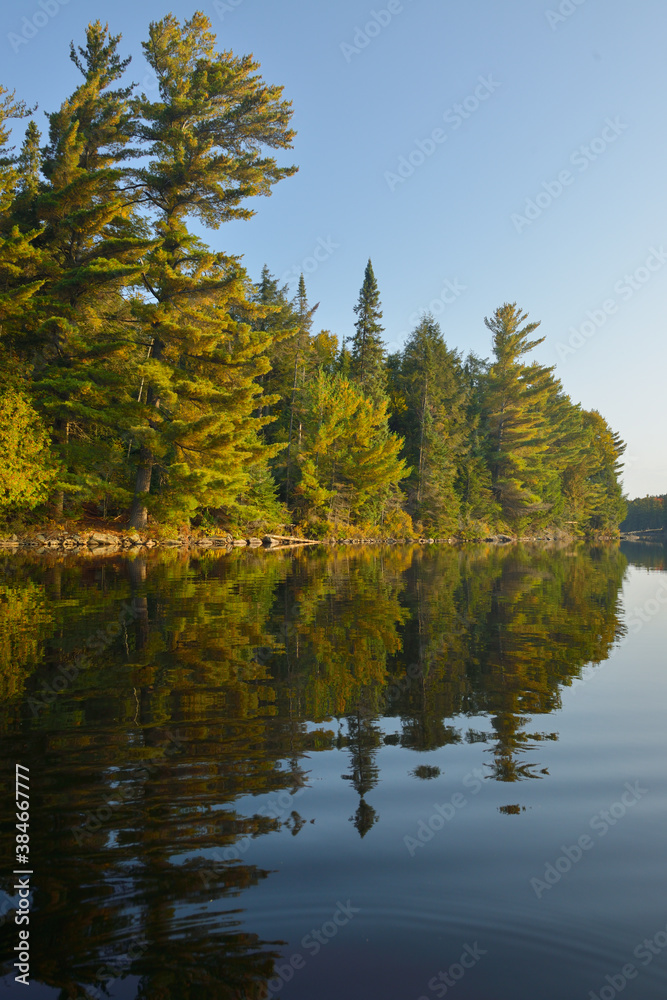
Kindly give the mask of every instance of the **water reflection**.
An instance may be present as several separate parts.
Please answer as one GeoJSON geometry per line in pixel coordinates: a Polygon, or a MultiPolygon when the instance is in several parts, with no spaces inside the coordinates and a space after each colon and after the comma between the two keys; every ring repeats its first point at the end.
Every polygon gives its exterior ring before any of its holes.
{"type": "MultiPolygon", "coordinates": [[[[40,946],[31,977],[58,989],[60,997],[100,996],[124,982],[142,1000],[265,997],[281,956],[281,941],[249,932],[243,917],[245,901],[273,871],[248,858],[256,839],[287,832],[298,839],[314,817],[300,815],[298,795],[309,782],[310,760],[321,751],[340,751],[337,782],[352,788],[357,798],[349,833],[371,845],[383,811],[372,803],[382,781],[379,751],[391,745],[422,752],[462,744],[483,743],[488,777],[504,783],[546,777],[539,746],[558,736],[535,718],[560,708],[560,692],[590,663],[601,663],[624,633],[618,600],[627,560],[617,548],[551,549],[511,548],[347,550],[187,555],[175,551],[151,558],[90,560],[5,555],[0,579],[0,673],[3,777],[11,784],[15,759],[30,767],[33,778],[31,861],[39,875],[33,922],[40,946]]],[[[439,768],[422,763],[412,772],[415,782],[439,777],[439,768]]],[[[6,955],[14,945],[15,925],[7,920],[1,931],[6,955]]],[[[513,803],[501,808],[509,816],[523,808],[513,803]]],[[[7,839],[13,832],[11,817],[2,826],[7,839]]]]}

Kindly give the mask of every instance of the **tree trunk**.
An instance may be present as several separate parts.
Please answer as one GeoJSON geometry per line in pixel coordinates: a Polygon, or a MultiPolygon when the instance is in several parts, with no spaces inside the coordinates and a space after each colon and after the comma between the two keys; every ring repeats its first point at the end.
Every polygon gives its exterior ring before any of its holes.
{"type": "Polygon", "coordinates": [[[135,485],[135,494],[131,510],[129,523],[130,527],[137,529],[146,529],[148,513],[144,498],[149,494],[153,464],[153,455],[146,451],[142,456],[141,463],[138,468],[135,485]]]}
{"type": "MultiPolygon", "coordinates": [[[[130,513],[129,526],[136,529],[144,529],[147,524],[148,511],[145,502],[145,497],[150,493],[151,480],[154,461],[154,456],[146,447],[142,445],[135,483],[135,493],[130,513]]],[[[164,348],[164,342],[153,336],[148,350],[147,361],[152,353],[154,360],[161,361],[164,348]]],[[[146,403],[149,409],[160,410],[160,397],[154,394],[152,386],[149,384],[146,395],[146,403]]],[[[140,402],[144,384],[144,378],[142,381],[138,401],[140,402]]],[[[149,418],[148,422],[151,427],[156,427],[149,418]]]]}
{"type": "Polygon", "coordinates": [[[135,620],[135,639],[137,651],[141,651],[147,644],[150,633],[147,596],[145,587],[147,575],[147,567],[145,558],[135,558],[127,561],[127,570],[131,585],[132,599],[132,604],[135,620]]]}
{"type": "Polygon", "coordinates": [[[425,419],[427,403],[428,385],[428,377],[424,386],[424,391],[421,418],[421,430],[419,452],[419,459],[418,484],[417,501],[420,505],[422,498],[424,451],[425,419]]]}
{"type": "Polygon", "coordinates": [[[291,402],[286,464],[286,485],[285,502],[289,505],[289,499],[291,483],[291,450],[296,396],[298,385],[298,368],[300,349],[300,344],[297,344],[297,351],[295,359],[294,376],[291,402]]]}

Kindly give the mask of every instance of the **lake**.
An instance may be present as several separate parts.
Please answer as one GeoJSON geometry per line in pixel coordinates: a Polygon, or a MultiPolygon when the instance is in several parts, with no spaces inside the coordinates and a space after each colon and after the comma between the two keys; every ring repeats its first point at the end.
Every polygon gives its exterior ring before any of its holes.
{"type": "Polygon", "coordinates": [[[662,546],[353,547],[92,558],[0,554],[0,637],[3,803],[1,923],[3,995],[41,1000],[106,996],[131,1000],[340,999],[570,1000],[663,999],[667,994],[666,713],[667,577],[662,546]],[[29,897],[22,904],[13,875],[15,765],[29,770],[29,897]],[[30,994],[15,979],[16,907],[29,915],[30,994]]]}

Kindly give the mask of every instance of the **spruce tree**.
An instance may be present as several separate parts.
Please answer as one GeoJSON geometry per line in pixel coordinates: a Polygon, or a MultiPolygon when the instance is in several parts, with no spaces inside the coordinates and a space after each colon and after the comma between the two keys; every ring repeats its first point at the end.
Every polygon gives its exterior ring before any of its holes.
{"type": "Polygon", "coordinates": [[[303,412],[299,402],[306,380],[307,357],[311,347],[310,335],[312,327],[313,316],[320,303],[312,307],[309,305],[304,277],[301,273],[296,299],[294,305],[297,318],[297,331],[292,343],[293,365],[292,383],[290,392],[289,419],[285,460],[286,477],[285,492],[285,500],[289,505],[294,478],[294,462],[298,460],[298,455],[301,445],[303,412]]]}
{"type": "Polygon", "coordinates": [[[352,339],[350,366],[350,376],[360,387],[367,396],[377,402],[386,395],[387,384],[385,366],[385,348],[381,336],[384,330],[380,322],[382,318],[379,292],[371,261],[369,258],[365,271],[364,279],[354,311],[357,316],[355,324],[356,331],[352,339]]]}
{"type": "Polygon", "coordinates": [[[462,376],[466,399],[465,418],[467,429],[466,447],[460,461],[456,487],[461,506],[461,525],[462,537],[476,537],[480,530],[487,532],[498,520],[500,509],[494,501],[491,485],[491,475],[486,460],[482,418],[489,363],[471,352],[462,367],[462,376]]]}
{"type": "Polygon", "coordinates": [[[405,345],[398,374],[393,377],[398,390],[402,413],[395,416],[395,424],[406,439],[406,453],[413,470],[408,486],[410,513],[420,521],[424,530],[445,535],[458,530],[459,500],[455,488],[458,467],[466,447],[466,399],[459,354],[447,348],[439,326],[431,315],[426,315],[413,332],[405,345]]]}

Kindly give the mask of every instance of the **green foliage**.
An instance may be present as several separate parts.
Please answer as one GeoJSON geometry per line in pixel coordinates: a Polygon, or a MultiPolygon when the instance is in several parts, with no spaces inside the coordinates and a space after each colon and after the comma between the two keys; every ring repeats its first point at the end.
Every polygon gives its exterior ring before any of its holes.
{"type": "Polygon", "coordinates": [[[467,449],[466,396],[458,354],[447,349],[438,324],[431,315],[426,315],[407,341],[393,376],[394,403],[399,403],[393,425],[405,436],[407,458],[413,469],[408,485],[409,511],[426,532],[447,536],[459,528],[460,502],[455,489],[457,469],[467,449]]]}
{"type": "Polygon", "coordinates": [[[44,147],[31,110],[0,86],[0,365],[7,393],[4,435],[15,467],[5,466],[5,507],[33,508],[49,496],[56,514],[111,516],[142,528],[150,518],[172,526],[200,516],[257,531],[298,521],[312,535],[344,530],[408,537],[414,532],[472,538],[502,529],[522,534],[551,524],[583,534],[615,532],[625,509],[619,481],[623,444],[600,415],[573,404],[551,370],[525,357],[542,342],[515,304],[504,304],[485,322],[493,337],[491,362],[449,349],[433,316],[424,316],[401,350],[386,356],[379,289],[370,258],[356,305],[355,335],[347,342],[313,326],[318,304],[310,304],[303,274],[294,299],[265,266],[255,285],[234,253],[210,248],[199,231],[253,216],[248,199],[270,194],[275,184],[296,172],[272,155],[293,145],[292,108],[279,87],[266,84],[253,57],[218,51],[209,18],[197,11],[181,24],[172,14],[150,24],[143,52],[157,79],[158,93],[140,94],[124,77],[131,59],[120,54],[121,39],[98,21],[88,25],[83,46],[69,49],[82,80],[58,109],[47,114],[48,134],[44,147]],[[8,147],[11,121],[30,118],[19,153],[8,147]],[[20,449],[9,422],[13,399],[29,432],[20,449]]]}
{"type": "Polygon", "coordinates": [[[0,396],[0,469],[0,517],[17,510],[33,509],[45,499],[57,473],[50,452],[48,435],[39,416],[23,393],[10,389],[0,396]]]}
{"type": "Polygon", "coordinates": [[[333,376],[320,372],[308,388],[303,444],[300,457],[301,471],[296,491],[303,517],[308,511],[336,526],[366,521],[372,524],[380,524],[389,498],[407,475],[405,460],[399,456],[403,441],[387,429],[387,401],[374,406],[357,385],[339,376],[333,376]]]}
{"type": "Polygon", "coordinates": [[[358,301],[354,308],[357,319],[355,325],[356,331],[351,343],[349,370],[349,377],[359,385],[364,393],[376,403],[381,401],[386,392],[385,348],[381,336],[383,329],[380,323],[382,316],[379,291],[370,258],[366,266],[363,282],[358,301]]]}
{"type": "Polygon", "coordinates": [[[652,529],[664,529],[667,525],[667,494],[658,496],[648,496],[629,501],[627,505],[627,513],[620,527],[625,532],[652,529]]]}

